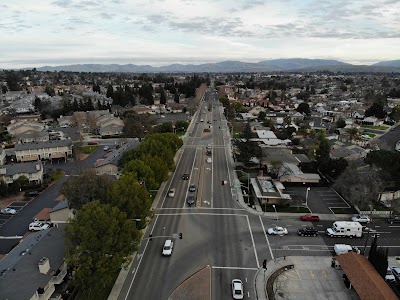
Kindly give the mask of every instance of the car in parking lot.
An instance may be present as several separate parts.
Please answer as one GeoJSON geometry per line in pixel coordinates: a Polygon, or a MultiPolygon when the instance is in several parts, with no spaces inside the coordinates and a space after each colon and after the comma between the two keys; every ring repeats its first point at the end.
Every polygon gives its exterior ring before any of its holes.
{"type": "Polygon", "coordinates": [[[16,210],[12,208],[7,207],[2,209],[1,208],[1,213],[3,214],[14,215],[18,212],[16,210]]]}
{"type": "Polygon", "coordinates": [[[316,228],[312,227],[305,227],[298,230],[298,235],[303,236],[317,236],[318,234],[318,230],[316,228]]]}
{"type": "Polygon", "coordinates": [[[189,189],[190,192],[195,192],[196,191],[196,187],[195,184],[190,184],[189,189]]]}
{"type": "Polygon", "coordinates": [[[385,277],[385,281],[394,281],[396,280],[394,275],[391,269],[391,268],[388,267],[387,270],[385,277]]]}
{"type": "Polygon", "coordinates": [[[387,218],[386,217],[385,221],[391,224],[396,223],[400,223],[400,216],[392,216],[387,218]]]}
{"type": "Polygon", "coordinates": [[[186,174],[183,174],[182,179],[184,180],[188,180],[190,176],[188,173],[184,173],[186,174]]]}
{"type": "Polygon", "coordinates": [[[276,226],[272,228],[269,228],[267,231],[268,234],[273,235],[287,235],[288,233],[287,229],[279,226],[276,226]]]}
{"type": "Polygon", "coordinates": [[[315,215],[307,214],[302,216],[299,218],[303,221],[320,221],[320,220],[319,216],[315,215]]]}
{"type": "Polygon", "coordinates": [[[364,223],[368,223],[370,222],[370,218],[368,216],[364,215],[356,215],[351,218],[351,221],[355,222],[364,223]]]}
{"type": "Polygon", "coordinates": [[[396,281],[400,281],[400,267],[397,267],[394,266],[390,267],[390,268],[394,277],[396,281]]]}
{"type": "Polygon", "coordinates": [[[192,195],[188,195],[186,201],[188,205],[193,205],[195,202],[195,197],[192,195]]]}
{"type": "Polygon", "coordinates": [[[162,253],[163,256],[171,256],[172,254],[173,248],[173,244],[172,240],[168,239],[169,240],[166,240],[163,246],[162,253]]]}
{"type": "Polygon", "coordinates": [[[45,230],[50,228],[50,225],[46,223],[37,222],[33,222],[29,224],[29,231],[40,231],[45,230]]]}
{"type": "Polygon", "coordinates": [[[110,149],[109,146],[104,146],[103,149],[104,151],[108,151],[110,149]]]}
{"type": "Polygon", "coordinates": [[[233,279],[231,284],[232,288],[232,295],[233,299],[242,299],[244,298],[243,285],[242,281],[239,279],[233,279]]]}

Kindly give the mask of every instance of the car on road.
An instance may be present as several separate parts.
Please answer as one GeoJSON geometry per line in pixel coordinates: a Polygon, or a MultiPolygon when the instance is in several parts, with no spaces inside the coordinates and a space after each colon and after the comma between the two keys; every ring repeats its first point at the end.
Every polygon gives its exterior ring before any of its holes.
{"type": "Polygon", "coordinates": [[[110,149],[109,146],[104,146],[103,149],[104,151],[108,151],[110,149]]]}
{"type": "Polygon", "coordinates": [[[16,210],[12,208],[7,207],[2,209],[1,208],[1,213],[3,214],[14,215],[18,212],[16,210]]]}
{"type": "Polygon", "coordinates": [[[207,158],[207,163],[212,163],[212,158],[210,157],[207,158]]]}
{"type": "Polygon", "coordinates": [[[94,141],[90,141],[89,140],[88,145],[98,145],[98,142],[94,141]]]}
{"type": "Polygon", "coordinates": [[[195,197],[192,195],[188,195],[186,201],[188,205],[193,205],[195,202],[195,197]]]}
{"type": "Polygon", "coordinates": [[[364,223],[368,223],[370,222],[370,218],[368,216],[364,215],[356,215],[351,218],[351,221],[355,222],[364,223]]]}
{"type": "Polygon", "coordinates": [[[45,230],[50,228],[50,225],[46,223],[37,222],[33,222],[29,224],[29,231],[40,231],[45,230]]]}
{"type": "Polygon", "coordinates": [[[204,122],[204,120],[202,119],[200,119],[200,122],[204,122]]]}
{"type": "Polygon", "coordinates": [[[172,254],[173,248],[173,244],[172,240],[168,239],[169,240],[166,240],[163,246],[162,253],[163,256],[171,256],[172,254]]]}
{"type": "Polygon", "coordinates": [[[211,151],[212,147],[211,144],[208,144],[206,147],[206,149],[211,151]]]}
{"type": "Polygon", "coordinates": [[[190,175],[188,173],[184,173],[186,174],[183,174],[182,179],[185,180],[189,180],[190,175]]]}
{"type": "Polygon", "coordinates": [[[190,184],[189,189],[190,192],[195,192],[196,191],[196,187],[195,184],[190,184]]]}
{"type": "Polygon", "coordinates": [[[391,224],[396,223],[400,223],[400,216],[392,216],[387,218],[386,217],[385,221],[391,224]]]}
{"type": "Polygon", "coordinates": [[[242,299],[244,298],[243,285],[242,281],[239,279],[233,279],[231,284],[232,288],[232,295],[233,299],[242,299]]]}
{"type": "Polygon", "coordinates": [[[394,281],[396,280],[394,275],[391,269],[391,268],[388,267],[387,270],[385,277],[385,281],[394,281]]]}
{"type": "Polygon", "coordinates": [[[302,216],[299,218],[303,221],[320,221],[320,220],[319,216],[315,215],[307,214],[302,216]]]}
{"type": "Polygon", "coordinates": [[[212,154],[211,150],[207,149],[206,154],[208,156],[212,156],[212,154]]]}
{"type": "Polygon", "coordinates": [[[318,230],[316,228],[312,227],[305,227],[298,230],[298,235],[303,236],[317,236],[318,234],[318,230]]]}
{"type": "Polygon", "coordinates": [[[287,229],[279,226],[276,226],[272,228],[269,228],[267,231],[268,234],[273,235],[287,235],[288,233],[287,229]]]}
{"type": "Polygon", "coordinates": [[[176,188],[175,190],[175,188],[171,188],[168,193],[168,197],[174,197],[175,195],[176,188]]]}

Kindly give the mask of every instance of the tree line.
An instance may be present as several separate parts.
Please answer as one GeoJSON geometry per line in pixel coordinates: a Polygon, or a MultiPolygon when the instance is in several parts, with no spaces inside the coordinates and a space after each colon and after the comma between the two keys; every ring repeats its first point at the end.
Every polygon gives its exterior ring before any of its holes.
{"type": "Polygon", "coordinates": [[[175,169],[174,156],[184,142],[176,135],[171,133],[147,135],[137,147],[124,153],[120,161],[122,173],[118,180],[113,180],[106,176],[97,175],[91,170],[86,170],[77,176],[73,176],[63,185],[62,192],[68,200],[70,207],[76,210],[75,217],[69,221],[66,231],[66,241],[67,247],[65,258],[69,268],[74,272],[73,282],[80,290],[84,299],[105,299],[113,285],[121,267],[126,267],[129,263],[132,255],[139,247],[141,236],[140,230],[146,227],[154,213],[151,208],[153,191],[158,190],[162,182],[168,179],[169,173],[175,169]],[[86,184],[82,189],[82,182],[86,184]]]}

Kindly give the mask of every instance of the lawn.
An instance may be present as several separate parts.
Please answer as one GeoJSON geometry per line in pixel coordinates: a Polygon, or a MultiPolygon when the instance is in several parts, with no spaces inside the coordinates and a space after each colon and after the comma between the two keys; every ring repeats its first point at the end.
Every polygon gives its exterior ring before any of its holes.
{"type": "Polygon", "coordinates": [[[360,127],[365,128],[377,130],[386,130],[390,127],[381,125],[379,126],[364,125],[360,127]]]}
{"type": "Polygon", "coordinates": [[[371,137],[372,138],[376,136],[376,134],[368,132],[363,132],[364,135],[367,135],[371,137]]]}
{"type": "Polygon", "coordinates": [[[62,171],[54,171],[50,173],[50,177],[52,181],[55,181],[59,179],[64,176],[64,172],[62,171]]]}
{"type": "Polygon", "coordinates": [[[79,149],[81,150],[83,154],[90,154],[97,150],[99,147],[99,145],[91,145],[89,146],[83,146],[79,149]]]}

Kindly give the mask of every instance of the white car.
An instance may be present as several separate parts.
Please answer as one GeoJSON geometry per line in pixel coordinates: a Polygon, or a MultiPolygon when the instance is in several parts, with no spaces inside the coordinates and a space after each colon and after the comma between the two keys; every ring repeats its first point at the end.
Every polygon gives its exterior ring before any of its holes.
{"type": "Polygon", "coordinates": [[[108,151],[110,149],[109,146],[104,146],[103,149],[104,151],[108,151]]]}
{"type": "Polygon", "coordinates": [[[172,254],[173,248],[173,244],[172,240],[166,240],[163,246],[162,255],[165,256],[171,256],[172,254]]]}
{"type": "Polygon", "coordinates": [[[212,163],[212,158],[208,157],[207,159],[207,163],[212,163]]]}
{"type": "Polygon", "coordinates": [[[287,235],[288,233],[287,229],[282,227],[276,226],[272,228],[270,228],[267,230],[268,234],[273,235],[287,235]]]}
{"type": "Polygon", "coordinates": [[[1,213],[4,214],[14,215],[18,212],[16,210],[8,207],[1,209],[1,213]]]}
{"type": "Polygon", "coordinates": [[[364,223],[368,223],[370,222],[370,218],[368,216],[364,215],[357,215],[353,216],[351,220],[354,222],[364,223]]]}
{"type": "Polygon", "coordinates": [[[37,222],[33,222],[29,224],[29,231],[40,231],[45,230],[50,228],[50,225],[46,223],[37,222]]]}
{"type": "Polygon", "coordinates": [[[391,267],[390,269],[388,266],[387,271],[385,278],[385,281],[394,281],[396,280],[394,275],[391,269],[391,267]]]}
{"type": "Polygon", "coordinates": [[[233,279],[231,284],[232,286],[232,293],[233,299],[242,299],[244,298],[243,285],[242,281],[239,279],[233,279]]]}

